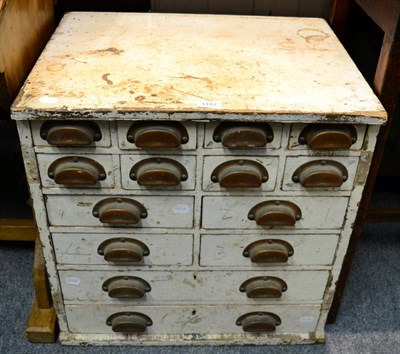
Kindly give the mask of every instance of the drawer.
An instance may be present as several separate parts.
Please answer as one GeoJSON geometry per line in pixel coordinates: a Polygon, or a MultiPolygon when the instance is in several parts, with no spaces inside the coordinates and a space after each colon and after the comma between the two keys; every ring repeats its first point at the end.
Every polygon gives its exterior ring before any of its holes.
{"type": "MultiPolygon", "coordinates": [[[[188,139],[186,143],[182,143],[179,147],[175,148],[169,148],[167,149],[162,147],[153,149],[156,150],[166,150],[171,151],[188,150],[192,150],[196,149],[197,145],[197,136],[196,123],[192,122],[174,122],[183,126],[188,139]]],[[[145,148],[137,147],[135,143],[128,141],[128,132],[130,132],[130,129],[133,124],[139,122],[134,122],[118,122],[118,142],[120,149],[127,150],[154,150],[145,148]]],[[[150,135],[150,139],[155,142],[166,140],[162,135],[156,134],[158,135],[150,135]]],[[[148,123],[148,127],[155,126],[157,125],[157,121],[146,121],[146,125],[148,123]]],[[[172,133],[174,133],[174,129],[172,126],[172,133]]],[[[171,128],[167,130],[171,133],[171,128]]]]}
{"type": "Polygon", "coordinates": [[[150,228],[192,228],[193,224],[193,197],[148,196],[138,196],[134,198],[120,198],[125,203],[126,199],[140,203],[146,211],[147,217],[141,218],[139,222],[135,223],[131,222],[125,222],[125,216],[129,213],[130,218],[131,212],[124,207],[124,211],[122,216],[116,215],[116,220],[124,219],[121,223],[107,222],[102,223],[99,218],[94,216],[93,212],[98,203],[107,200],[112,200],[110,210],[111,217],[115,216],[114,210],[118,210],[115,206],[115,200],[119,197],[111,198],[104,196],[85,196],[73,195],[69,196],[61,195],[49,195],[46,202],[49,222],[51,226],[116,226],[114,227],[122,226],[150,228]]]}
{"type": "Polygon", "coordinates": [[[196,179],[196,156],[176,155],[171,156],[161,155],[121,155],[121,174],[123,188],[128,189],[162,189],[185,190],[194,190],[196,179]],[[177,183],[179,185],[173,185],[177,183]]]}
{"type": "MultiPolygon", "coordinates": [[[[100,140],[96,140],[98,137],[94,138],[92,143],[79,146],[74,145],[73,148],[84,148],[107,147],[111,147],[110,130],[110,122],[90,122],[90,124],[94,124],[98,127],[90,127],[86,130],[88,128],[83,125],[88,122],[83,121],[79,121],[78,126],[73,129],[69,129],[72,135],[77,136],[75,129],[83,126],[84,131],[82,144],[85,140],[87,144],[89,141],[85,138],[90,138],[91,134],[100,132],[101,136],[100,140]]],[[[45,139],[41,137],[47,130],[43,123],[50,122],[50,121],[31,121],[31,125],[33,141],[34,145],[39,146],[51,146],[57,149],[60,148],[68,148],[68,146],[58,147],[56,145],[52,145],[45,139]]],[[[67,120],[63,121],[51,121],[51,122],[58,122],[61,128],[64,124],[64,127],[71,128],[71,120],[67,120]]],[[[54,127],[53,130],[54,133],[54,127]]]]}
{"type": "MultiPolygon", "coordinates": [[[[116,266],[120,263],[115,263],[112,259],[106,260],[104,255],[98,253],[99,246],[110,240],[116,240],[117,242],[123,237],[127,243],[131,240],[143,243],[150,253],[146,256],[143,256],[142,260],[127,264],[130,266],[135,265],[144,266],[186,265],[191,265],[193,262],[193,235],[184,234],[180,235],[173,234],[169,235],[151,234],[126,234],[118,233],[118,235],[108,234],[95,234],[81,233],[77,234],[63,233],[52,233],[52,239],[56,256],[56,260],[59,265],[105,265],[116,266]]],[[[124,248],[130,250],[129,245],[124,248]]],[[[111,247],[110,251],[114,251],[111,247]]]]}
{"type": "Polygon", "coordinates": [[[351,191],[353,188],[354,181],[357,170],[359,159],[358,157],[327,157],[325,156],[317,158],[313,157],[300,156],[298,157],[288,157],[286,160],[285,171],[282,186],[282,190],[305,190],[309,191],[316,190],[336,190],[351,191]],[[314,185],[335,184],[343,183],[338,187],[314,187],[314,185]]]}
{"type": "MultiPolygon", "coordinates": [[[[219,197],[203,196],[202,219],[202,227],[206,229],[254,229],[271,228],[274,226],[259,226],[255,220],[250,220],[248,216],[251,210],[260,203],[268,201],[274,204],[277,200],[282,205],[285,201],[289,201],[297,206],[301,212],[301,219],[295,222],[295,226],[275,226],[279,228],[304,229],[340,229],[343,224],[348,202],[348,197],[241,197],[219,197]]],[[[268,211],[264,213],[268,216],[275,215],[268,211]]],[[[277,206],[278,214],[281,206],[277,206]]],[[[257,219],[257,212],[255,214],[257,219]]]]}
{"type": "Polygon", "coordinates": [[[138,301],[144,304],[154,302],[163,302],[186,303],[190,302],[215,304],[232,302],[237,303],[267,303],[276,301],[281,302],[321,302],[329,275],[329,271],[261,271],[231,272],[201,271],[197,272],[186,271],[166,272],[144,271],[126,271],[122,272],[108,271],[70,271],[59,271],[62,290],[65,301],[100,301],[105,302],[138,301]],[[252,298],[257,295],[261,298],[252,298]]]}
{"type": "Polygon", "coordinates": [[[200,266],[205,266],[230,267],[234,266],[258,269],[262,268],[269,269],[272,267],[285,265],[290,266],[300,266],[313,265],[330,266],[333,262],[339,238],[338,234],[319,234],[297,235],[273,235],[269,234],[264,236],[258,237],[251,234],[247,235],[201,235],[200,262],[200,266]],[[286,262],[256,263],[251,261],[251,257],[246,257],[242,255],[245,248],[254,243],[264,239],[266,244],[270,239],[287,242],[293,248],[293,255],[288,257],[286,262]]]}
{"type": "Polygon", "coordinates": [[[66,187],[73,188],[111,188],[115,187],[114,169],[118,169],[118,166],[113,166],[113,162],[112,155],[87,155],[71,154],[67,155],[63,154],[37,154],[37,158],[42,186],[49,188],[53,187],[62,188],[66,187]]]}
{"type": "MultiPolygon", "coordinates": [[[[292,124],[291,129],[288,148],[295,150],[309,150],[310,152],[315,151],[325,151],[323,150],[313,150],[308,147],[307,144],[299,144],[299,138],[303,130],[308,124],[292,124]]],[[[366,131],[366,125],[358,125],[354,124],[356,125],[351,125],[356,132],[356,141],[352,144],[348,150],[358,150],[362,149],[363,144],[366,131]]]]}
{"type": "MultiPolygon", "coordinates": [[[[283,124],[279,123],[268,123],[272,130],[273,134],[273,139],[271,142],[267,143],[266,147],[256,148],[247,148],[246,150],[242,149],[233,149],[237,152],[239,150],[241,154],[245,154],[253,152],[262,153],[269,149],[278,149],[281,147],[282,133],[283,124]]],[[[224,147],[221,142],[216,142],[213,138],[215,129],[216,129],[219,123],[210,122],[212,123],[206,123],[205,134],[204,147],[207,148],[219,148],[219,149],[223,148],[228,153],[230,150],[224,147]]]]}
{"type": "Polygon", "coordinates": [[[272,191],[275,189],[279,160],[277,157],[256,157],[246,156],[244,159],[243,156],[205,156],[204,159],[203,186],[203,190],[208,191],[226,191],[233,192],[237,190],[264,191],[272,191]],[[243,185],[248,186],[255,185],[260,182],[260,187],[239,187],[243,185]],[[215,177],[217,177],[216,183],[211,180],[215,177]],[[262,180],[267,175],[267,181],[262,180]],[[226,188],[222,187],[221,184],[229,187],[226,188]]]}
{"type": "MultiPolygon", "coordinates": [[[[265,338],[258,333],[245,333],[241,326],[236,324],[237,320],[244,314],[263,311],[275,314],[280,318],[281,322],[273,333],[279,334],[298,333],[307,333],[315,331],[319,315],[320,305],[274,305],[266,305],[261,307],[256,305],[246,305],[203,306],[199,305],[187,306],[128,306],[124,304],[118,305],[94,305],[83,304],[65,306],[65,308],[69,331],[77,333],[114,333],[111,326],[106,324],[108,317],[121,312],[133,312],[147,315],[151,319],[152,325],[146,328],[145,333],[150,334],[186,334],[193,333],[207,335],[212,333],[215,339],[215,334],[241,334],[240,339],[247,338],[265,338]]],[[[197,340],[201,341],[202,336],[190,336],[192,341],[197,340]]],[[[142,333],[138,338],[145,339],[142,333]]],[[[136,337],[132,333],[132,340],[136,337]]],[[[271,341],[269,336],[265,339],[271,341]]]]}

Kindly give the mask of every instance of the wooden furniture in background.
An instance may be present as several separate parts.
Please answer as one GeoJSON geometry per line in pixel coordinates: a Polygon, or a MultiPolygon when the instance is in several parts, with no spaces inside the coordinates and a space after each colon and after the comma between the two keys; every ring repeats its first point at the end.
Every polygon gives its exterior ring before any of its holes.
{"type": "MultiPolygon", "coordinates": [[[[400,221],[400,209],[368,209],[369,204],[383,155],[386,141],[396,113],[396,107],[400,90],[400,31],[399,27],[400,19],[400,2],[396,0],[354,0],[381,29],[385,33],[373,82],[373,88],[388,113],[388,120],[386,125],[381,127],[372,161],[371,168],[362,198],[349,247],[338,283],[334,300],[328,320],[331,323],[335,321],[351,266],[352,261],[362,230],[362,223],[369,222],[379,222],[400,221]]],[[[345,32],[346,21],[352,20],[347,16],[351,0],[334,0],[332,5],[331,24],[334,31],[341,37],[345,32]]]]}

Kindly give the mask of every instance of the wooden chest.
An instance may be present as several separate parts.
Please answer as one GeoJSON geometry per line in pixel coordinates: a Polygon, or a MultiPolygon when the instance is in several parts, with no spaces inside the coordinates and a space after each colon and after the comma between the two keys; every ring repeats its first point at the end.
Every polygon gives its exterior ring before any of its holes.
{"type": "Polygon", "coordinates": [[[13,118],[17,120],[27,174],[43,246],[63,343],[118,344],[280,344],[324,341],[324,327],[366,179],[380,124],[385,123],[386,113],[324,20],[318,19],[196,15],[89,13],[69,13],[63,20],[30,75],[13,106],[13,118]]]}

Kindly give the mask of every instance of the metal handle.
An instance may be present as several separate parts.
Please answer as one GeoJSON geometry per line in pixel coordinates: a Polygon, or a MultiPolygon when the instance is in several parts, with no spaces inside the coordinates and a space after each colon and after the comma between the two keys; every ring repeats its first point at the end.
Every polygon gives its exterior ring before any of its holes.
{"type": "Polygon", "coordinates": [[[112,327],[113,332],[130,333],[142,333],[146,331],[147,327],[153,324],[152,320],[146,315],[141,313],[135,312],[119,312],[121,313],[116,313],[108,317],[105,324],[112,327]]]}
{"type": "Polygon", "coordinates": [[[354,126],[345,124],[308,124],[301,132],[297,141],[301,144],[306,144],[310,149],[331,150],[338,150],[349,149],[357,140],[357,132],[354,126]]]}
{"type": "Polygon", "coordinates": [[[94,185],[99,181],[106,179],[106,172],[103,166],[97,162],[89,158],[78,156],[71,156],[57,159],[48,167],[48,174],[49,178],[54,179],[55,183],[69,186],[94,185]]]}
{"type": "Polygon", "coordinates": [[[153,187],[160,187],[177,186],[183,181],[187,180],[188,176],[188,172],[184,166],[178,162],[174,160],[166,158],[149,158],[140,161],[134,165],[130,171],[130,178],[133,180],[137,180],[138,185],[153,187]]]}
{"type": "Polygon", "coordinates": [[[107,262],[118,263],[137,263],[142,262],[144,256],[148,256],[150,252],[149,248],[143,243],[135,239],[117,238],[112,238],[114,239],[109,239],[101,243],[97,250],[98,254],[102,255],[107,262]]]}
{"type": "Polygon", "coordinates": [[[260,277],[256,277],[249,279],[242,283],[239,289],[241,292],[245,292],[248,298],[280,298],[283,292],[287,291],[287,285],[285,281],[276,277],[272,277],[262,276],[260,277]]]}
{"type": "Polygon", "coordinates": [[[127,133],[127,139],[130,143],[134,143],[137,147],[144,148],[179,148],[182,144],[186,144],[189,140],[189,136],[185,127],[179,122],[162,121],[156,122],[142,122],[144,121],[132,124],[127,133]]]}
{"type": "Polygon", "coordinates": [[[140,203],[135,200],[126,198],[108,198],[103,200],[102,200],[95,205],[92,212],[93,216],[98,217],[101,222],[106,224],[117,225],[137,224],[143,218],[147,218],[147,212],[145,207],[140,203]]]}
{"type": "Polygon", "coordinates": [[[265,312],[251,312],[253,313],[248,313],[241,316],[237,319],[236,324],[242,327],[243,331],[247,332],[260,333],[270,333],[275,331],[277,326],[281,325],[281,320],[279,316],[273,313],[265,312]]]}
{"type": "Polygon", "coordinates": [[[250,210],[247,217],[251,220],[255,220],[258,225],[265,226],[293,226],[297,221],[301,219],[302,215],[300,208],[295,204],[288,201],[274,200],[259,203],[250,210]]]}
{"type": "Polygon", "coordinates": [[[222,122],[215,128],[213,136],[214,141],[221,142],[224,147],[233,149],[238,148],[265,147],[267,143],[271,142],[274,138],[273,131],[269,124],[265,123],[248,123],[242,122],[238,123],[228,122],[222,122]]]}
{"type": "Polygon", "coordinates": [[[267,181],[269,177],[268,172],[264,166],[257,162],[252,160],[231,160],[221,164],[214,169],[211,175],[211,180],[215,183],[219,183],[221,187],[228,188],[256,188],[261,186],[261,184],[267,181]]]}
{"type": "Polygon", "coordinates": [[[118,276],[109,279],[104,282],[102,286],[103,291],[107,292],[109,297],[113,298],[122,299],[140,299],[144,297],[145,293],[151,291],[151,287],[148,282],[143,279],[138,277],[128,276],[118,276]]]}
{"type": "Polygon", "coordinates": [[[47,141],[50,145],[59,146],[87,146],[92,144],[96,141],[101,140],[102,136],[101,132],[97,124],[93,122],[73,121],[47,121],[41,126],[40,133],[41,138],[47,141]]]}
{"type": "Polygon", "coordinates": [[[283,263],[287,262],[289,257],[290,257],[294,254],[294,250],[291,244],[285,241],[277,239],[264,239],[253,242],[244,248],[243,255],[245,257],[249,257],[253,263],[283,263]]]}
{"type": "Polygon", "coordinates": [[[336,161],[328,160],[315,160],[304,164],[297,168],[292,177],[292,180],[297,183],[301,183],[302,186],[310,188],[325,187],[340,187],[348,178],[348,172],[346,168],[340,163],[336,161]]]}

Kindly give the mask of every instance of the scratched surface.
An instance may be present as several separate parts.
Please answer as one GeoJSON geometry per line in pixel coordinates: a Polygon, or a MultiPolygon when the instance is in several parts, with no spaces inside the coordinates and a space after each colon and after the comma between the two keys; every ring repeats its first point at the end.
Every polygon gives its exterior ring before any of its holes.
{"type": "Polygon", "coordinates": [[[163,112],[292,114],[306,120],[305,115],[324,115],[329,120],[342,120],[341,116],[376,118],[374,123],[383,123],[386,115],[381,105],[325,21],[320,19],[296,18],[162,14],[69,13],[64,18],[29,77],[13,108],[16,119],[47,117],[53,112],[62,112],[66,117],[80,111],[85,113],[87,118],[101,118],[103,113],[113,113],[106,118],[120,119],[130,112],[163,112]]]}

